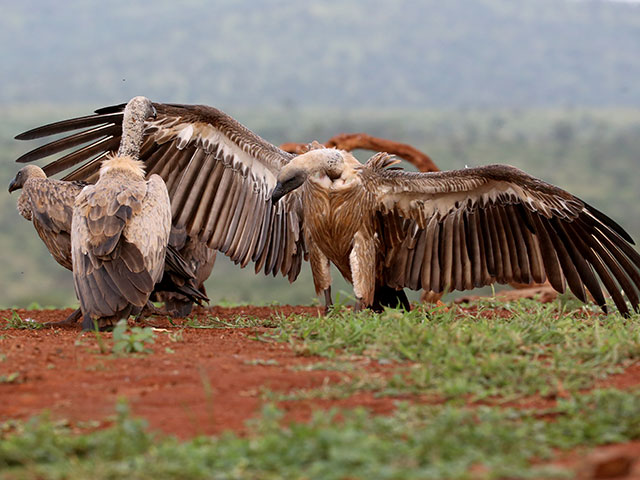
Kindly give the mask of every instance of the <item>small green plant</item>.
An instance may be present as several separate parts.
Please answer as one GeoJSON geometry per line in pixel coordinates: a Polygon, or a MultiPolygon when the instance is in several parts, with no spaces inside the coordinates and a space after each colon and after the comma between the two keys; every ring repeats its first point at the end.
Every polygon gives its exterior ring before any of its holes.
{"type": "Polygon", "coordinates": [[[10,318],[3,318],[7,322],[4,328],[7,329],[40,329],[44,327],[44,325],[32,319],[28,318],[23,320],[14,309],[10,318]]]}
{"type": "Polygon", "coordinates": [[[0,383],[18,383],[19,381],[20,373],[18,372],[12,372],[5,375],[0,375],[0,383]]]}
{"type": "Polygon", "coordinates": [[[171,333],[167,334],[170,341],[176,343],[185,341],[184,340],[183,333],[183,329],[178,330],[178,331],[171,333]]]}
{"type": "Polygon", "coordinates": [[[155,335],[152,328],[147,327],[143,328],[139,327],[133,327],[129,329],[126,320],[122,319],[116,325],[113,331],[113,345],[112,350],[114,354],[139,353],[149,353],[153,351],[149,348],[144,344],[152,344],[155,340],[155,335]]]}

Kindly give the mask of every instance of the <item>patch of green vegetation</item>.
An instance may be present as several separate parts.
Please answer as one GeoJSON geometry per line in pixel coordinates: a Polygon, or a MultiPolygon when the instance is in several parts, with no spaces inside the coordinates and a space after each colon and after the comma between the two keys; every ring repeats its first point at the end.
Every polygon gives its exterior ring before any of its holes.
{"type": "Polygon", "coordinates": [[[20,373],[18,372],[10,372],[12,373],[4,374],[0,375],[0,383],[19,383],[20,379],[20,373]]]}
{"type": "Polygon", "coordinates": [[[126,320],[120,320],[116,325],[113,331],[113,343],[112,352],[115,354],[142,353],[149,353],[153,351],[145,345],[150,344],[155,342],[153,329],[148,327],[133,327],[129,328],[126,320]]]}
{"type": "Polygon", "coordinates": [[[14,310],[12,313],[11,317],[7,318],[8,317],[3,318],[6,322],[3,329],[32,329],[34,330],[43,328],[45,325],[29,318],[23,320],[18,313],[14,310]]]}
{"type": "Polygon", "coordinates": [[[189,318],[181,325],[177,325],[171,320],[172,325],[184,328],[205,329],[216,329],[239,328],[247,328],[261,326],[265,326],[265,324],[273,324],[273,322],[269,320],[263,320],[256,318],[241,316],[236,317],[233,321],[226,321],[211,315],[207,315],[203,317],[199,317],[196,315],[189,318]]]}
{"type": "Polygon", "coordinates": [[[244,479],[306,478],[429,479],[468,478],[471,469],[481,467],[486,470],[486,478],[551,478],[571,474],[566,470],[531,464],[531,460],[550,460],[554,449],[566,450],[640,438],[640,392],[598,390],[559,401],[556,408],[542,412],[487,407],[471,408],[451,405],[427,406],[401,404],[391,416],[375,416],[362,409],[341,411],[317,412],[308,423],[283,424],[283,412],[270,405],[264,408],[261,417],[249,423],[250,435],[239,437],[231,432],[217,437],[198,437],[185,442],[149,433],[144,422],[130,417],[126,404],[119,404],[113,427],[88,434],[72,434],[68,425],[42,417],[23,423],[0,424],[0,466],[2,478],[83,479],[129,478],[134,479],[172,478],[195,479],[213,478],[244,479]],[[553,421],[544,421],[543,416],[553,417],[553,421]]]}
{"type": "MultiPolygon", "coordinates": [[[[368,388],[383,394],[435,394],[450,398],[469,395],[476,399],[496,395],[509,399],[516,396],[539,394],[544,396],[592,387],[596,380],[620,371],[623,366],[640,357],[640,316],[626,319],[616,314],[606,316],[588,315],[590,306],[568,311],[567,304],[542,304],[532,301],[497,304],[490,302],[479,303],[477,313],[467,314],[455,308],[418,309],[408,313],[389,309],[381,314],[366,312],[358,314],[339,309],[331,317],[292,316],[261,338],[289,343],[298,354],[323,356],[334,362],[343,362],[345,355],[356,355],[395,365],[395,372],[381,389],[377,378],[368,388]],[[506,311],[505,319],[495,314],[496,307],[506,311]]],[[[356,375],[353,380],[360,383],[364,377],[356,375]]]]}
{"type": "Polygon", "coordinates": [[[245,360],[243,363],[247,365],[273,366],[279,366],[280,364],[277,360],[273,359],[267,359],[255,358],[257,359],[245,360]]]}

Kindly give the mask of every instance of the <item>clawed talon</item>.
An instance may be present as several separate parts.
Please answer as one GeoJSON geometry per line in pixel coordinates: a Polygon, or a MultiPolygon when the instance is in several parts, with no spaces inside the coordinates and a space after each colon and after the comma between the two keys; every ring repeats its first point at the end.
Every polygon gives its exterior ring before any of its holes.
{"type": "Polygon", "coordinates": [[[60,321],[52,322],[47,322],[43,324],[47,327],[53,327],[70,325],[74,325],[82,318],[82,314],[81,309],[77,309],[69,315],[66,319],[60,321]]]}

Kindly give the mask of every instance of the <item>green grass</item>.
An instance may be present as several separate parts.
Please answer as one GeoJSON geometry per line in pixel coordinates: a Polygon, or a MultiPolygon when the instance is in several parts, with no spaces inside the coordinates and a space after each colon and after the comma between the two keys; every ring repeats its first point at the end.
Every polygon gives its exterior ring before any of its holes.
{"type": "Polygon", "coordinates": [[[487,471],[486,478],[549,478],[567,475],[567,471],[543,465],[551,458],[554,449],[561,450],[640,438],[640,392],[598,390],[561,401],[555,409],[543,412],[486,407],[472,408],[451,405],[421,406],[401,404],[391,416],[374,416],[362,409],[317,413],[310,422],[285,424],[282,419],[283,412],[270,405],[264,408],[260,417],[250,422],[251,433],[243,438],[230,433],[215,437],[200,437],[181,442],[173,438],[148,433],[143,421],[132,419],[125,404],[120,403],[114,427],[88,434],[74,434],[67,425],[42,417],[23,423],[11,422],[0,426],[0,478],[8,480],[33,478],[46,479],[120,478],[141,479],[168,478],[195,479],[244,479],[311,478],[334,479],[356,478],[369,479],[431,479],[468,478],[470,468],[481,466],[487,471]],[[553,417],[554,421],[542,419],[540,413],[553,417]],[[543,463],[531,464],[532,458],[543,463]]]}
{"type": "Polygon", "coordinates": [[[6,329],[42,329],[45,325],[31,319],[22,319],[18,313],[14,310],[11,315],[11,317],[5,317],[2,319],[6,322],[3,328],[6,329]]]}
{"type": "MultiPolygon", "coordinates": [[[[457,308],[420,309],[407,313],[389,309],[381,314],[366,312],[356,314],[339,306],[330,317],[278,316],[264,320],[242,317],[225,321],[209,316],[187,320],[171,335],[174,343],[184,342],[184,329],[270,327],[247,333],[258,341],[287,343],[298,355],[320,357],[290,370],[327,370],[338,372],[342,382],[328,382],[315,389],[261,392],[265,405],[261,415],[250,421],[248,435],[202,436],[185,441],[147,431],[144,420],[131,418],[126,404],[119,404],[112,428],[84,433],[82,426],[74,426],[42,416],[26,422],[0,422],[0,480],[109,478],[260,479],[427,479],[472,478],[471,472],[482,472],[483,478],[567,478],[572,472],[550,464],[559,452],[640,439],[640,389],[622,391],[599,388],[596,382],[640,359],[640,315],[627,319],[615,314],[603,315],[564,296],[557,303],[482,301],[472,315],[457,308]],[[288,423],[276,402],[323,398],[342,398],[363,391],[402,397],[392,415],[378,416],[360,408],[316,412],[309,423],[288,423]],[[538,403],[536,408],[505,407],[507,401],[529,396],[544,397],[558,401],[538,403]],[[410,394],[424,395],[431,401],[423,403],[410,394]],[[381,368],[367,369],[367,364],[379,364],[381,368]]],[[[277,362],[257,357],[245,362],[250,365],[277,366],[277,362]]],[[[22,381],[8,376],[3,383],[22,381]]]]}
{"type": "Polygon", "coordinates": [[[119,320],[113,331],[113,343],[112,352],[118,355],[136,353],[152,353],[152,350],[145,345],[155,343],[155,335],[152,328],[147,327],[143,328],[139,327],[133,327],[129,328],[126,320],[119,320]]]}
{"type": "MultiPolygon", "coordinates": [[[[616,372],[632,361],[640,358],[640,318],[637,314],[629,320],[615,314],[604,316],[587,314],[591,307],[569,308],[574,304],[564,300],[560,303],[546,304],[530,301],[507,304],[481,303],[475,315],[461,314],[455,309],[417,310],[407,314],[392,309],[380,314],[365,312],[357,315],[345,310],[339,310],[328,318],[297,316],[279,320],[279,327],[261,338],[279,342],[288,342],[299,355],[318,355],[336,363],[336,370],[342,370],[339,364],[354,356],[392,365],[394,374],[381,383],[379,376],[369,380],[366,373],[352,377],[359,387],[374,390],[381,394],[434,394],[447,398],[470,396],[475,399],[498,395],[508,400],[517,396],[540,394],[544,396],[593,387],[594,382],[616,372]],[[500,318],[493,315],[494,308],[505,308],[510,318],[500,318]]],[[[332,390],[336,395],[348,394],[352,389],[348,384],[332,390]]],[[[324,360],[325,368],[333,369],[324,360]]]]}

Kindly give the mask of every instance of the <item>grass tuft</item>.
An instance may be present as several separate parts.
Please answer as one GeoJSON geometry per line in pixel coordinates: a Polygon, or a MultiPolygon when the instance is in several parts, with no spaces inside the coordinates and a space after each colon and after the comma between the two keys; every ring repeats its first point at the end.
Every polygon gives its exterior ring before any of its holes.
{"type": "Polygon", "coordinates": [[[496,304],[488,302],[478,304],[477,312],[469,313],[456,308],[417,309],[409,313],[396,310],[387,310],[380,314],[364,312],[358,314],[342,309],[325,318],[298,315],[281,321],[276,329],[261,336],[273,341],[289,343],[299,355],[325,357],[336,364],[353,355],[392,365],[395,371],[379,394],[437,394],[447,398],[469,395],[476,399],[492,396],[512,397],[526,395],[554,396],[563,393],[593,387],[596,381],[617,372],[640,356],[640,315],[628,320],[616,314],[605,316],[592,314],[588,307],[568,308],[570,302],[555,304],[542,304],[532,301],[496,304]]]}
{"type": "Polygon", "coordinates": [[[308,423],[284,423],[284,412],[271,405],[266,405],[260,416],[249,423],[252,434],[242,437],[229,433],[216,437],[199,437],[185,442],[148,433],[143,422],[131,418],[126,404],[118,404],[114,427],[88,434],[73,435],[68,425],[54,422],[46,416],[33,419],[25,424],[13,422],[0,427],[0,466],[7,478],[80,479],[126,478],[141,479],[166,478],[202,479],[209,478],[286,478],[444,479],[469,478],[471,470],[481,467],[487,478],[547,478],[566,477],[570,472],[561,468],[545,466],[544,462],[553,458],[554,451],[640,438],[640,391],[597,390],[588,394],[572,396],[545,413],[553,416],[553,422],[540,418],[540,412],[493,407],[472,408],[450,405],[433,406],[400,404],[391,416],[375,416],[363,409],[317,412],[308,423]]]}

